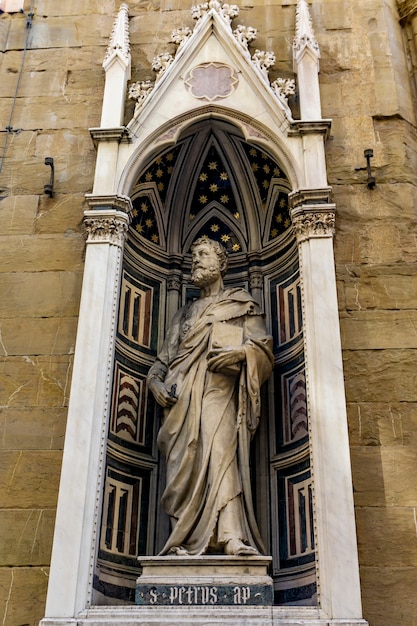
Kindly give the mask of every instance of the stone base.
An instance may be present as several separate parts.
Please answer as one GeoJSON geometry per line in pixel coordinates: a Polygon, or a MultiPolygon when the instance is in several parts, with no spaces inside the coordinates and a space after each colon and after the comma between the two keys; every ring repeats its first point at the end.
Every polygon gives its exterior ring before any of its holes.
{"type": "Polygon", "coordinates": [[[185,606],[121,607],[107,607],[97,607],[84,611],[75,618],[44,618],[39,626],[139,626],[216,626],[357,626],[369,626],[365,620],[357,618],[337,619],[326,618],[320,614],[320,609],[295,607],[203,606],[185,606]]]}
{"type": "Polygon", "coordinates": [[[137,579],[136,596],[136,604],[147,606],[271,606],[273,602],[273,592],[272,579],[266,574],[271,561],[271,557],[256,556],[240,557],[219,555],[193,557],[170,556],[158,557],[139,557],[142,568],[142,575],[137,579]]]}

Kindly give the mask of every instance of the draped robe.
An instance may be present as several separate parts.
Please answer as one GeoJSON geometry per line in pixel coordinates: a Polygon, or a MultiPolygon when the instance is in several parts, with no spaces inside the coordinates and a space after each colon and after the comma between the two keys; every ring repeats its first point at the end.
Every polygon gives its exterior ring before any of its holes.
{"type": "Polygon", "coordinates": [[[250,294],[241,288],[225,289],[215,298],[204,298],[184,307],[177,312],[169,329],[165,343],[149,373],[149,378],[156,377],[164,381],[168,389],[174,384],[178,402],[164,410],[164,420],[158,435],[158,447],[166,459],[167,473],[166,487],[162,497],[162,505],[172,521],[172,532],[161,553],[165,554],[179,546],[192,555],[202,554],[217,543],[224,543],[235,534],[245,543],[263,551],[262,543],[254,516],[250,484],[249,461],[249,444],[258,424],[260,413],[260,387],[272,372],[273,360],[271,349],[272,339],[267,335],[263,318],[256,303],[250,294]],[[207,364],[213,325],[222,322],[239,326],[243,332],[243,347],[246,359],[240,364],[236,376],[209,371],[207,364]],[[219,521],[222,512],[232,509],[234,514],[223,516],[223,525],[219,521]],[[232,519],[237,510],[238,524],[232,519]],[[233,501],[238,507],[225,507],[233,501]],[[227,529],[228,521],[232,523],[232,528],[227,529]]]}

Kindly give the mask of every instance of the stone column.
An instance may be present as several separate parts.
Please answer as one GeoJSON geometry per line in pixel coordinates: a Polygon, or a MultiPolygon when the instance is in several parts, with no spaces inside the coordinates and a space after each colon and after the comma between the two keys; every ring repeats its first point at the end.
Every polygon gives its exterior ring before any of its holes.
{"type": "Polygon", "coordinates": [[[343,373],[333,248],[333,238],[335,218],[335,206],[329,203],[324,189],[294,193],[291,198],[291,215],[299,247],[300,269],[303,299],[304,338],[305,346],[311,456],[314,491],[314,520],[317,556],[317,579],[319,606],[328,619],[360,619],[362,615],[349,447],[343,373]]]}
{"type": "Polygon", "coordinates": [[[128,226],[128,210],[131,206],[129,197],[91,197],[87,198],[91,209],[86,211],[84,220],[88,235],[81,301],[61,477],[45,619],[40,623],[49,624],[48,618],[62,619],[74,617],[89,605],[92,581],[96,535],[99,521],[100,491],[111,387],[111,380],[117,316],[117,307],[123,246],[128,226]]]}

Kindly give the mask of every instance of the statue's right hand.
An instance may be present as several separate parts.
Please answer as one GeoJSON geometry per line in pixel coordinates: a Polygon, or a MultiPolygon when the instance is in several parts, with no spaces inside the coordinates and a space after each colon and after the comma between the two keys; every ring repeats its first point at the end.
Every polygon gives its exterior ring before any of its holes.
{"type": "Polygon", "coordinates": [[[165,408],[171,406],[177,402],[177,397],[171,393],[169,391],[165,383],[159,380],[153,379],[149,386],[158,404],[165,408]]]}

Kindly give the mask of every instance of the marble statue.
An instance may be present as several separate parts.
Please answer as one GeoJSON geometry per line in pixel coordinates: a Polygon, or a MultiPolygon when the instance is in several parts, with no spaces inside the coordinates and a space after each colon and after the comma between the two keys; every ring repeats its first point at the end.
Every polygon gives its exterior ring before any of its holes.
{"type": "Polygon", "coordinates": [[[249,444],[258,424],[260,413],[260,388],[273,369],[272,338],[267,335],[264,320],[257,303],[248,292],[241,288],[224,288],[223,279],[227,265],[227,252],[218,242],[202,237],[192,246],[192,281],[200,290],[200,298],[177,311],[169,328],[164,345],[149,373],[147,382],[156,400],[164,409],[164,418],[158,437],[158,447],[166,458],[167,478],[162,504],[171,521],[172,532],[160,554],[199,555],[209,552],[240,556],[259,554],[263,549],[253,510],[249,469],[249,444]]]}

